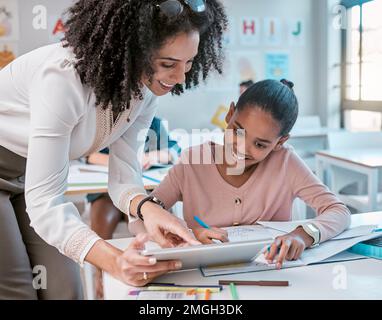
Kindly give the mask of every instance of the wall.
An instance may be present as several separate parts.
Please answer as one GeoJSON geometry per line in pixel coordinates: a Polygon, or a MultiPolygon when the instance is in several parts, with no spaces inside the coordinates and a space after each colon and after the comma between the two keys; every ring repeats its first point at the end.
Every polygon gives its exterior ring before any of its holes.
{"type": "MultiPolygon", "coordinates": [[[[316,48],[316,44],[317,38],[314,32],[314,25],[312,17],[316,14],[313,11],[313,4],[314,0],[270,0],[266,1],[260,0],[222,0],[230,17],[232,17],[237,24],[242,16],[248,16],[259,17],[261,24],[264,17],[274,17],[283,19],[300,18],[305,19],[306,35],[306,42],[304,47],[293,47],[289,48],[284,39],[281,47],[267,47],[263,45],[251,47],[243,47],[236,45],[232,50],[253,50],[259,53],[259,57],[264,60],[263,55],[269,51],[286,51],[290,53],[290,77],[295,84],[295,91],[299,99],[300,105],[300,115],[308,115],[317,114],[316,91],[317,82],[315,72],[316,57],[314,53],[316,48]]],[[[174,97],[168,96],[159,98],[159,115],[168,119],[170,124],[170,129],[179,128],[183,128],[190,130],[193,128],[215,128],[210,123],[211,118],[215,112],[217,106],[222,104],[227,105],[238,97],[238,87],[221,92],[206,90],[208,86],[202,85],[193,92],[187,93],[180,97],[174,97]]],[[[236,43],[239,44],[238,34],[236,34],[236,43]]]]}
{"type": "Polygon", "coordinates": [[[18,50],[20,55],[44,45],[46,45],[52,42],[49,37],[49,32],[51,31],[49,28],[45,30],[35,30],[33,27],[32,22],[35,15],[33,12],[33,8],[38,5],[46,6],[47,12],[48,21],[51,16],[59,17],[63,11],[74,1],[70,0],[18,0],[19,6],[20,32],[20,41],[18,41],[18,50]]]}
{"type": "MultiPolygon", "coordinates": [[[[295,91],[300,101],[300,115],[308,115],[319,114],[323,123],[334,126],[338,123],[338,92],[330,89],[336,85],[337,74],[334,78],[335,83],[330,83],[330,64],[337,60],[337,56],[330,58],[331,48],[326,43],[330,37],[332,45],[338,38],[338,34],[333,34],[328,25],[329,21],[330,8],[334,0],[266,0],[222,0],[230,17],[238,24],[242,16],[251,16],[260,18],[262,24],[265,17],[274,17],[284,19],[301,18],[305,21],[306,35],[305,46],[288,48],[284,39],[281,47],[268,47],[262,44],[258,46],[242,48],[239,44],[238,34],[235,35],[236,45],[229,51],[247,50],[256,52],[263,62],[265,53],[269,51],[286,51],[290,53],[290,79],[295,82],[295,91]],[[328,118],[333,120],[328,122],[328,118]]],[[[227,105],[238,97],[238,87],[233,87],[223,91],[206,90],[214,83],[209,82],[179,97],[167,96],[159,98],[159,103],[158,115],[169,120],[170,129],[179,128],[184,128],[190,131],[193,128],[215,128],[209,121],[219,105],[227,105]]],[[[57,16],[74,1],[70,0],[19,0],[20,30],[19,55],[43,45],[50,43],[49,30],[34,30],[32,26],[33,14],[32,10],[35,5],[45,5],[48,11],[48,16],[57,16]]]]}
{"type": "Polygon", "coordinates": [[[333,128],[340,128],[341,113],[340,109],[341,105],[341,28],[338,28],[337,11],[340,0],[321,0],[313,2],[314,20],[314,33],[317,40],[315,44],[315,72],[317,81],[316,108],[317,112],[320,116],[323,125],[333,128]]]}

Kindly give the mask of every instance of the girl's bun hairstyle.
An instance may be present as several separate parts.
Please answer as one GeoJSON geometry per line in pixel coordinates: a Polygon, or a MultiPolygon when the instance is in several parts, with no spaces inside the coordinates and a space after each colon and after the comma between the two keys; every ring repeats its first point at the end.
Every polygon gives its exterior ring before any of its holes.
{"type": "Polygon", "coordinates": [[[293,82],[283,79],[280,81],[270,79],[261,81],[255,83],[246,90],[240,97],[236,107],[239,112],[245,108],[258,108],[271,114],[273,118],[279,123],[280,129],[280,136],[287,136],[295,124],[298,114],[298,101],[293,90],[294,85],[293,82]]]}
{"type": "Polygon", "coordinates": [[[294,86],[294,83],[293,82],[286,79],[281,79],[280,82],[287,86],[291,89],[293,90],[294,86]]]}

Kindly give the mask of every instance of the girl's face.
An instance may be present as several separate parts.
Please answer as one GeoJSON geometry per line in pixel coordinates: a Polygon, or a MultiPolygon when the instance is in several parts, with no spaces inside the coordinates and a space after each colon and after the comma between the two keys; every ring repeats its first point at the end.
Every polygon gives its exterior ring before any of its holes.
{"type": "Polygon", "coordinates": [[[279,137],[280,129],[280,125],[270,114],[258,108],[250,106],[245,108],[239,112],[235,110],[235,104],[231,103],[230,109],[226,117],[226,121],[228,124],[225,134],[224,142],[226,159],[230,165],[243,167],[247,169],[260,162],[266,158],[271,152],[279,150],[288,139],[290,135],[283,137],[279,137]]]}
{"type": "Polygon", "coordinates": [[[196,31],[191,31],[193,32],[180,34],[168,40],[154,55],[153,66],[154,73],[150,80],[147,76],[143,78],[143,83],[157,96],[161,96],[170,92],[176,84],[182,84],[185,82],[186,74],[191,69],[194,57],[197,55],[199,43],[199,33],[196,31]]]}

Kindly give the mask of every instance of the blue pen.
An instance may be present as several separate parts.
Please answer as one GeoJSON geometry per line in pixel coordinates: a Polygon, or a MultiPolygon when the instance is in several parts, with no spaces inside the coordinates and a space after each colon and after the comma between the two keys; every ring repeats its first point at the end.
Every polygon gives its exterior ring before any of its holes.
{"type": "MultiPolygon", "coordinates": [[[[194,215],[194,219],[200,226],[204,227],[202,228],[210,229],[210,226],[200,219],[199,217],[195,216],[194,215]]],[[[212,239],[213,242],[218,243],[222,243],[223,241],[216,239],[212,239]]]]}
{"type": "Polygon", "coordinates": [[[157,183],[161,183],[161,181],[157,179],[150,177],[146,175],[142,175],[143,177],[147,179],[157,183]]]}
{"type": "Polygon", "coordinates": [[[194,219],[198,224],[204,228],[209,229],[210,229],[210,226],[201,220],[199,217],[195,216],[194,215],[194,219]]]}
{"type": "Polygon", "coordinates": [[[374,229],[373,232],[381,232],[382,230],[382,228],[378,229],[374,229]]]}

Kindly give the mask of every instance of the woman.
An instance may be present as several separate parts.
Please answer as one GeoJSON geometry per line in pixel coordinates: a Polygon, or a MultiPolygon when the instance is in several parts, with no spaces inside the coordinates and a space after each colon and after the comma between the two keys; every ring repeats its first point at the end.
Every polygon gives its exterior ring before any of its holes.
{"type": "MultiPolygon", "coordinates": [[[[181,149],[175,140],[171,140],[168,132],[162,120],[155,116],[149,128],[149,132],[145,142],[143,159],[142,160],[142,169],[147,170],[158,164],[168,164],[177,162],[180,155],[181,149]]],[[[103,239],[111,239],[118,223],[123,219],[128,223],[128,216],[115,207],[112,201],[107,193],[102,193],[98,194],[91,194],[87,195],[87,201],[91,204],[90,209],[90,215],[91,229],[97,233],[103,239]]],[[[90,155],[87,159],[87,163],[97,165],[108,166],[109,158],[109,149],[105,148],[99,152],[90,155]]],[[[103,299],[102,272],[98,267],[95,271],[95,275],[94,279],[95,283],[96,299],[103,299]]]]}
{"type": "Polygon", "coordinates": [[[162,246],[172,246],[180,243],[199,244],[179,220],[172,216],[155,203],[145,198],[138,155],[155,112],[155,98],[170,93],[181,95],[184,90],[196,86],[201,78],[205,79],[213,68],[221,73],[221,38],[227,21],[224,10],[218,0],[171,0],[155,2],[151,0],[80,0],[70,8],[66,34],[63,42],[38,49],[17,59],[0,72],[0,299],[30,299],[45,298],[60,299],[81,298],[78,264],[87,261],[126,283],[139,286],[166,272],[180,268],[176,261],[158,262],[151,258],[141,256],[138,251],[147,240],[147,236],[139,236],[126,251],[121,251],[104,241],[82,222],[74,205],[65,201],[64,197],[70,160],[85,156],[109,146],[110,150],[109,173],[109,194],[115,206],[124,213],[136,216],[138,211],[151,237],[162,246]],[[46,270],[47,289],[34,286],[33,271],[35,266],[43,266],[46,270]]]}

